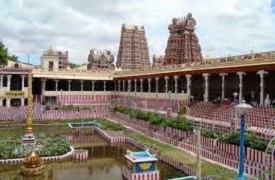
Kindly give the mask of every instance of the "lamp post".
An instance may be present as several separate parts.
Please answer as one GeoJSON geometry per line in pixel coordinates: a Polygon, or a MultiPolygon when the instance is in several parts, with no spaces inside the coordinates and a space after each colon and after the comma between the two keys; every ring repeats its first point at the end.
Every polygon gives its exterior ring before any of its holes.
{"type": "Polygon", "coordinates": [[[239,169],[238,180],[245,180],[244,173],[244,156],[245,158],[244,149],[244,140],[245,122],[245,115],[248,109],[252,109],[253,107],[250,105],[245,103],[244,99],[240,104],[236,105],[235,107],[239,112],[241,116],[240,129],[240,136],[239,159],[239,169]]]}

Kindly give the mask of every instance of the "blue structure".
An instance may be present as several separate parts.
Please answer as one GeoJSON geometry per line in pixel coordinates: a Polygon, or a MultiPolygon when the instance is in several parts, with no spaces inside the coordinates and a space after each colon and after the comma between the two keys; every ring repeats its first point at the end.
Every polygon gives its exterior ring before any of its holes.
{"type": "Polygon", "coordinates": [[[244,150],[244,139],[245,123],[245,119],[244,115],[241,115],[240,130],[240,144],[239,161],[239,171],[238,180],[245,180],[244,173],[244,155],[245,157],[244,150]]]}
{"type": "Polygon", "coordinates": [[[144,179],[145,176],[147,179],[148,180],[158,180],[160,179],[159,172],[156,167],[156,163],[158,159],[147,150],[145,151],[134,152],[129,150],[127,150],[127,155],[126,153],[125,157],[127,160],[127,166],[121,170],[124,177],[128,180],[139,180],[144,179]]]}
{"type": "Polygon", "coordinates": [[[155,158],[151,153],[150,155],[149,151],[140,151],[138,152],[128,151],[126,155],[125,156],[127,160],[127,164],[128,168],[131,168],[133,173],[142,173],[150,171],[156,171],[156,164],[157,158],[155,158]]]}

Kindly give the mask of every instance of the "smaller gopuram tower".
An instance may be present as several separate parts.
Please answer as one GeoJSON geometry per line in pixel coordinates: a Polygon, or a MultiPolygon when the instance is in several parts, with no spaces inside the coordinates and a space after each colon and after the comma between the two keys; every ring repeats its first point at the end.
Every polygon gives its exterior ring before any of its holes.
{"type": "Polygon", "coordinates": [[[157,68],[162,67],[165,61],[165,56],[161,55],[160,56],[154,55],[153,56],[153,61],[152,66],[153,68],[157,68]]]}
{"type": "Polygon", "coordinates": [[[149,67],[150,65],[148,48],[147,41],[145,35],[145,31],[143,26],[140,27],[131,25],[127,25],[123,24],[121,29],[121,33],[120,44],[116,64],[117,68],[128,69],[141,69],[145,67],[149,67]]]}
{"type": "Polygon", "coordinates": [[[169,36],[167,44],[167,47],[165,51],[165,60],[164,64],[167,65],[189,63],[193,63],[195,62],[200,63],[202,60],[201,48],[199,44],[199,41],[195,33],[195,28],[196,22],[191,13],[190,13],[186,16],[188,17],[180,18],[174,18],[168,28],[170,32],[170,36],[169,36]]]}

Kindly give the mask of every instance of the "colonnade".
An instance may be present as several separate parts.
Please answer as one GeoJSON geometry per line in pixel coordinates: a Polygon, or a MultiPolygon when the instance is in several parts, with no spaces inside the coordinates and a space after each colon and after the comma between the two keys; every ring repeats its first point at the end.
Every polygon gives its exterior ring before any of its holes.
{"type": "MultiPolygon", "coordinates": [[[[41,79],[42,83],[42,93],[43,95],[46,90],[46,85],[47,79],[41,79]]],[[[84,80],[75,80],[78,81],[80,82],[80,91],[84,91],[84,80]]],[[[55,84],[54,91],[58,91],[59,84],[60,80],[54,80],[55,84]]],[[[90,81],[91,83],[91,87],[92,91],[95,91],[95,85],[96,85],[95,83],[100,81],[90,81]]],[[[66,80],[68,83],[68,91],[71,91],[72,90],[71,87],[72,80],[66,80]]],[[[103,90],[105,93],[106,89],[106,82],[108,81],[103,81],[103,90]]],[[[86,79],[85,81],[87,81],[86,79]]]]}
{"type": "MultiPolygon", "coordinates": [[[[140,88],[139,92],[143,94],[144,90],[143,82],[147,80],[148,84],[148,93],[154,93],[150,90],[152,90],[152,81],[154,78],[155,82],[155,93],[158,94],[159,92],[159,81],[162,77],[163,78],[165,83],[164,86],[164,92],[167,93],[169,92],[169,79],[173,77],[174,92],[172,92],[176,94],[180,92],[178,91],[179,87],[178,82],[180,75],[174,75],[175,76],[167,76],[144,78],[136,78],[132,79],[116,80],[115,83],[115,91],[122,92],[131,92],[131,85],[133,80],[134,82],[134,93],[138,92],[137,82],[140,81],[140,88]],[[126,86],[126,81],[128,84],[128,89],[126,86]],[[122,85],[122,90],[121,87],[121,83],[122,85]]],[[[255,73],[260,76],[260,85],[259,83],[260,88],[260,105],[263,105],[265,100],[265,95],[264,88],[265,84],[264,81],[264,77],[269,73],[266,71],[262,70],[255,73]]],[[[209,101],[209,77],[212,75],[209,73],[204,73],[200,75],[203,77],[204,81],[203,88],[204,86],[204,92],[203,97],[205,102],[209,101]]],[[[247,74],[244,72],[237,72],[233,74],[237,74],[239,82],[239,86],[238,93],[238,98],[240,102],[243,98],[243,77],[247,74]]],[[[192,81],[192,77],[195,75],[187,74],[185,75],[181,75],[185,77],[186,79],[186,83],[184,84],[186,87],[186,94],[189,98],[189,100],[192,96],[192,87],[191,89],[192,81]]],[[[226,89],[225,86],[226,78],[228,75],[228,73],[220,73],[219,75],[221,78],[221,93],[220,91],[221,100],[225,100],[225,93],[226,89]]]]}
{"type": "MultiPolygon", "coordinates": [[[[109,90],[114,90],[117,92],[133,92],[136,94],[137,92],[141,93],[156,93],[156,98],[160,92],[170,93],[171,88],[174,94],[185,93],[189,99],[191,98],[194,93],[192,88],[193,81],[193,77],[196,76],[196,77],[201,76],[203,79],[203,97],[204,101],[209,101],[209,89],[210,85],[209,80],[213,74],[209,73],[204,73],[202,74],[185,74],[181,75],[179,74],[171,76],[168,75],[164,76],[159,76],[153,75],[147,78],[144,77],[128,79],[124,78],[125,79],[114,80],[115,87],[109,85],[109,90]],[[185,91],[179,92],[184,89],[185,91]]],[[[12,99],[21,99],[21,105],[24,105],[24,96],[17,97],[11,96],[6,96],[6,91],[11,91],[12,77],[14,76],[9,74],[3,75],[3,73],[0,77],[0,106],[3,106],[4,99],[7,107],[9,107],[12,99]]],[[[240,102],[243,98],[244,78],[246,73],[241,71],[234,73],[221,73],[216,77],[221,78],[221,92],[219,88],[221,100],[225,99],[226,85],[227,76],[234,74],[238,79],[238,88],[235,89],[238,94],[238,98],[240,102]]],[[[265,78],[268,74],[268,71],[261,70],[254,73],[259,77],[259,88],[260,92],[259,99],[259,104],[264,106],[265,102],[265,78]]],[[[108,88],[106,88],[107,82],[106,80],[89,80],[90,84],[88,86],[90,90],[95,91],[96,84],[101,81],[100,87],[102,88],[102,91],[106,91],[108,88]]],[[[60,80],[53,80],[54,86],[52,89],[59,92],[60,80]]],[[[21,80],[18,78],[21,82],[21,86],[21,90],[24,91],[26,75],[21,75],[21,80]]],[[[42,85],[42,96],[46,90],[46,85],[47,79],[42,79],[41,87],[42,85]]],[[[64,80],[68,82],[68,87],[65,88],[69,91],[73,90],[72,89],[72,80],[64,80]]],[[[80,82],[80,91],[84,91],[84,80],[76,80],[80,82]]],[[[17,79],[17,83],[20,83],[17,79]]],[[[20,88],[20,85],[17,86],[20,88]]]]}
{"type": "MultiPolygon", "coordinates": [[[[12,74],[6,74],[8,75],[1,74],[0,77],[0,94],[4,94],[5,95],[7,91],[11,91],[11,84],[12,86],[11,80],[13,76],[12,74]],[[4,82],[4,77],[6,77],[6,85],[4,82]]],[[[0,98],[0,106],[3,106],[3,101],[5,100],[7,108],[11,106],[11,100],[14,99],[20,99],[21,101],[21,106],[25,106],[24,105],[25,100],[24,95],[20,95],[20,97],[12,97],[12,95],[8,96],[5,96],[5,98],[1,98],[1,95],[0,98]]],[[[21,79],[21,88],[16,90],[17,91],[24,91],[25,89],[25,79],[26,75],[20,75],[21,79]]]]}

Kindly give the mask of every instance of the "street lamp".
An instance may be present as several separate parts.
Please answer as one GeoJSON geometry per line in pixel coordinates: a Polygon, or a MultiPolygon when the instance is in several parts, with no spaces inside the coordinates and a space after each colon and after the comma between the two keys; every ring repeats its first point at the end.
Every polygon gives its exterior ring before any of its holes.
{"type": "Polygon", "coordinates": [[[245,178],[243,174],[244,174],[244,155],[245,157],[244,150],[244,139],[245,121],[245,115],[248,109],[252,109],[253,107],[250,105],[245,103],[245,100],[244,100],[239,104],[234,107],[239,111],[239,112],[241,116],[240,129],[240,142],[239,163],[239,171],[238,180],[244,180],[245,178]]]}

